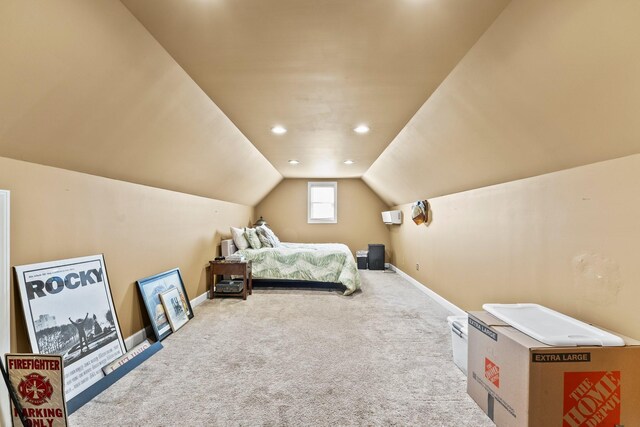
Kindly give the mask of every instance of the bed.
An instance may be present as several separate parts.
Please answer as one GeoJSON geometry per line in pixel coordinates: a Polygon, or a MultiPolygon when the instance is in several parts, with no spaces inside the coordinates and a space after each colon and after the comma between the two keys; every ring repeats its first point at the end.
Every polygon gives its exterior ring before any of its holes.
{"type": "Polygon", "coordinates": [[[353,255],[346,245],[333,243],[325,244],[281,243],[277,248],[245,249],[235,252],[252,261],[252,274],[254,279],[282,280],[286,281],[305,282],[339,283],[345,287],[344,295],[350,295],[360,288],[360,276],[353,255]]]}

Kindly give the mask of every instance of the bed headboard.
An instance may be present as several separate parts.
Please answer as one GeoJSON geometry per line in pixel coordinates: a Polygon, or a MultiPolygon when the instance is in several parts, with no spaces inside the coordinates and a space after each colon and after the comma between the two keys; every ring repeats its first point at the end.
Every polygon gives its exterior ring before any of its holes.
{"type": "Polygon", "coordinates": [[[232,239],[221,240],[221,256],[226,257],[236,252],[238,250],[237,249],[232,239]]]}

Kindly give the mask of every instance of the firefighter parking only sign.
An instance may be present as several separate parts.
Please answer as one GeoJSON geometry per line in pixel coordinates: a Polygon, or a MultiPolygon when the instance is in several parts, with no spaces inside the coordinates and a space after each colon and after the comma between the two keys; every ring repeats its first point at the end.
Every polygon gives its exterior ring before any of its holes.
{"type": "MultiPolygon", "coordinates": [[[[28,427],[50,427],[67,426],[67,413],[64,394],[63,359],[61,355],[13,354],[6,354],[5,359],[9,378],[21,406],[21,410],[27,421],[28,427]]],[[[21,426],[18,410],[12,403],[11,408],[13,426],[21,426]]]]}

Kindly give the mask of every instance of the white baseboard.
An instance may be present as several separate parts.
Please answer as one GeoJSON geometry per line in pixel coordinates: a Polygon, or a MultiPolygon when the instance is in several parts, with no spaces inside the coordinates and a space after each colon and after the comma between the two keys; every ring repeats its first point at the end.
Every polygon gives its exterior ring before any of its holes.
{"type": "Polygon", "coordinates": [[[208,299],[208,291],[207,291],[195,298],[190,301],[192,308],[197,306],[199,305],[208,299]]]}
{"type": "MultiPolygon", "coordinates": [[[[146,339],[151,336],[153,336],[153,330],[151,326],[148,327],[140,330],[125,339],[125,345],[128,351],[129,350],[141,343],[146,339]]],[[[190,301],[192,308],[194,308],[202,303],[207,300],[208,296],[208,291],[191,300],[190,301]]]]}
{"type": "Polygon", "coordinates": [[[394,271],[405,279],[440,305],[444,308],[451,313],[455,315],[464,315],[467,313],[455,305],[421,283],[398,268],[392,264],[390,264],[390,269],[394,271]]]}
{"type": "Polygon", "coordinates": [[[127,351],[131,350],[136,346],[144,341],[148,337],[153,335],[153,330],[150,325],[149,327],[140,330],[132,335],[128,337],[124,340],[127,351]]]}

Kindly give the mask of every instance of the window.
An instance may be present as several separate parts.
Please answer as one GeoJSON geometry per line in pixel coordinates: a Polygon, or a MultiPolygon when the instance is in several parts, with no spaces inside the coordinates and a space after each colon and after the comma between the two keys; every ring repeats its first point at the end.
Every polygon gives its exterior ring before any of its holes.
{"type": "Polygon", "coordinates": [[[308,182],[308,223],[337,223],[337,182],[308,182]]]}

